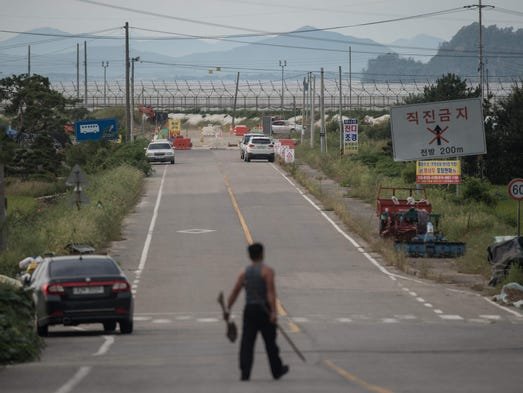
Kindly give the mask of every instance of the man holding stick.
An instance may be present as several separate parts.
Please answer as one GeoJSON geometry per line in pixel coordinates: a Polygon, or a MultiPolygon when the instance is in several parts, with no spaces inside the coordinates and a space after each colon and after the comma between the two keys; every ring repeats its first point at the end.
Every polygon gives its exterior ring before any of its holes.
{"type": "Polygon", "coordinates": [[[261,332],[270,364],[271,372],[274,379],[279,379],[289,371],[289,366],[283,364],[279,354],[279,349],[276,343],[277,319],[275,282],[273,269],[264,264],[264,249],[262,243],[253,243],[247,248],[251,263],[239,275],[235,285],[228,299],[227,307],[229,311],[235,302],[242,288],[245,287],[246,301],[243,316],[243,325],[240,349],[240,359],[241,381],[249,381],[254,357],[254,349],[257,333],[261,332]]]}

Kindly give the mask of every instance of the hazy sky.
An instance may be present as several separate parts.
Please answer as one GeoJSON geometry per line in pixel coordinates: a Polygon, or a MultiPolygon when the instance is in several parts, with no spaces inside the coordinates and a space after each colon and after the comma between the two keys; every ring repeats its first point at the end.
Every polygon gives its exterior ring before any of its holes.
{"type": "MultiPolygon", "coordinates": [[[[288,31],[307,25],[322,28],[352,26],[335,30],[343,34],[372,39],[381,43],[389,43],[399,38],[409,38],[419,34],[428,34],[447,40],[451,38],[461,26],[478,21],[478,8],[465,10],[464,6],[479,4],[478,0],[321,0],[121,0],[0,0],[0,30],[24,31],[44,27],[52,27],[71,33],[93,32],[108,29],[114,29],[110,34],[122,35],[121,27],[126,21],[133,27],[163,31],[171,33],[208,36],[224,34],[237,34],[255,31],[277,32],[288,31]],[[446,15],[429,16],[364,26],[354,26],[364,24],[450,10],[446,15]],[[99,4],[127,8],[135,11],[107,7],[99,4]]],[[[483,0],[483,4],[496,7],[484,7],[483,25],[512,26],[516,29],[523,28],[523,0],[483,0]]],[[[0,33],[0,41],[13,35],[5,33],[0,33]]],[[[144,36],[147,32],[131,32],[144,36]]],[[[158,37],[161,33],[148,33],[158,37]]]]}

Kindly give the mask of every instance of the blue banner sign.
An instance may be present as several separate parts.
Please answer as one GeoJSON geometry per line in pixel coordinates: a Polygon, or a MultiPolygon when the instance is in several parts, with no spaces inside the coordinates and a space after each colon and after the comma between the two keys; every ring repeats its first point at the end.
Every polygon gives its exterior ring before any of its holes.
{"type": "Polygon", "coordinates": [[[89,141],[109,140],[113,141],[118,140],[117,120],[114,118],[107,118],[105,119],[84,120],[75,122],[75,134],[78,142],[89,141]]]}

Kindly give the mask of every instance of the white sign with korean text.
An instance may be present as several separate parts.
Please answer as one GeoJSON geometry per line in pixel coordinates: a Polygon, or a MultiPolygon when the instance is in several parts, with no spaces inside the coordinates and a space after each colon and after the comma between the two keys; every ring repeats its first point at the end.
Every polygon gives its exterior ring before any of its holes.
{"type": "Polygon", "coordinates": [[[484,154],[486,153],[486,146],[483,117],[480,98],[467,99],[398,106],[391,108],[391,127],[394,161],[422,160],[484,154]]]}

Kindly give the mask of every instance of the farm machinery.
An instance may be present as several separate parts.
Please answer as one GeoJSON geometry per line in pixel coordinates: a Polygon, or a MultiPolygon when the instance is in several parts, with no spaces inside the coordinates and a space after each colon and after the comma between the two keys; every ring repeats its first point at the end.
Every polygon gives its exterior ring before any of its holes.
{"type": "Polygon", "coordinates": [[[377,198],[376,213],[379,220],[379,236],[394,239],[396,249],[412,257],[434,257],[438,258],[463,256],[465,252],[465,243],[459,242],[449,242],[439,230],[440,214],[433,213],[431,203],[427,200],[425,190],[418,190],[414,188],[402,187],[380,187],[377,198]]]}

